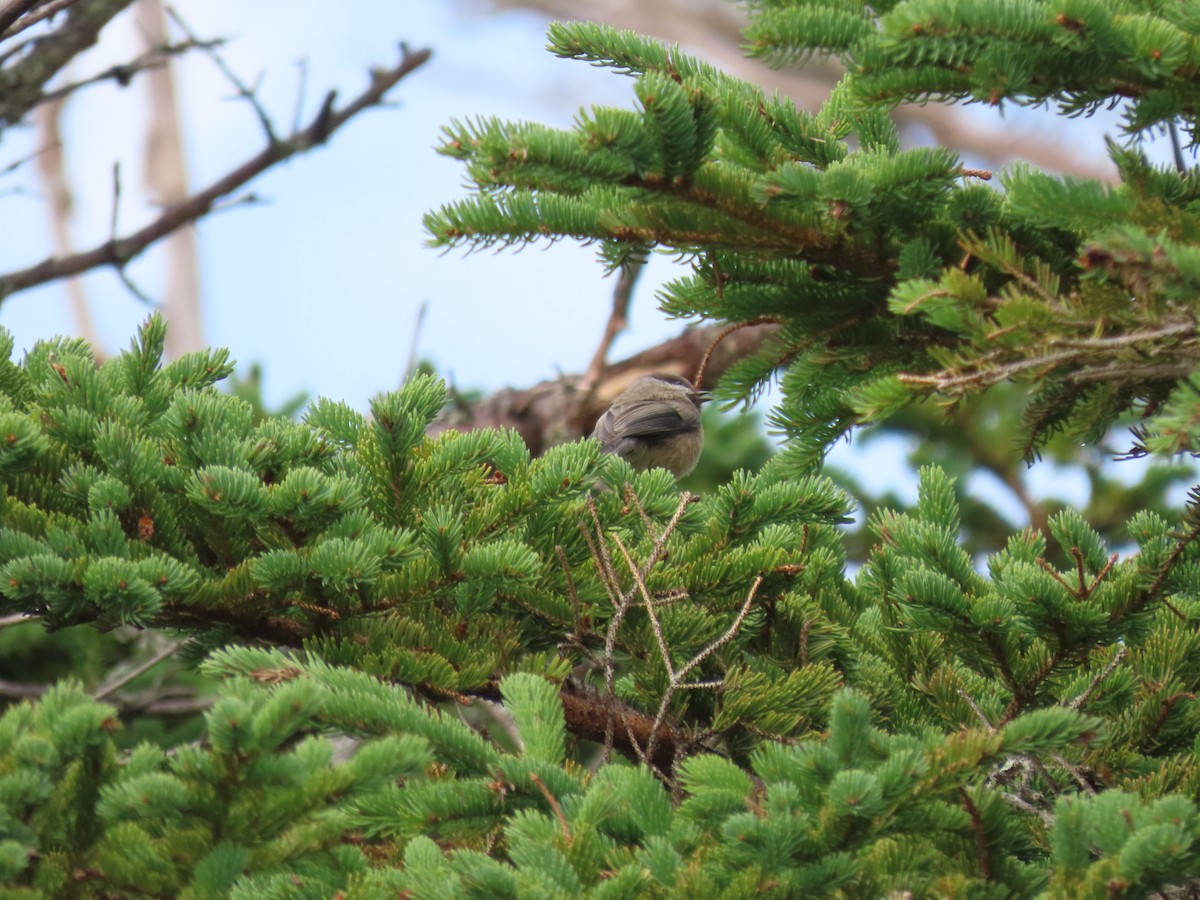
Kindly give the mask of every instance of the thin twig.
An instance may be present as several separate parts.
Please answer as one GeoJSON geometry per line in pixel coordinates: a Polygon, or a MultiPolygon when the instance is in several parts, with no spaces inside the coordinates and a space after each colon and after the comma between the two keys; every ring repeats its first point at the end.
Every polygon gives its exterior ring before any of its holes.
{"type": "Polygon", "coordinates": [[[972,710],[983,726],[990,732],[995,732],[995,726],[990,720],[974,698],[966,691],[963,688],[959,687],[955,689],[958,695],[972,710]]]}
{"type": "Polygon", "coordinates": [[[62,99],[84,88],[108,81],[114,81],[121,86],[127,85],[138,73],[162,67],[173,57],[181,55],[192,50],[218,46],[224,43],[223,37],[201,41],[187,40],[172,44],[166,44],[152,48],[130,62],[117,64],[96,74],[45,93],[43,101],[62,99]]]}
{"type": "Polygon", "coordinates": [[[778,324],[779,320],[773,317],[766,316],[734,324],[721,331],[711,342],[704,355],[698,367],[692,380],[694,385],[698,388],[702,385],[705,373],[713,354],[720,343],[733,333],[743,328],[767,324],[778,324]]]}
{"type": "Polygon", "coordinates": [[[561,827],[565,841],[569,844],[572,839],[567,819],[560,804],[539,776],[531,771],[529,778],[543,795],[551,807],[561,827]]]}
{"type": "Polygon", "coordinates": [[[676,680],[680,681],[712,654],[734,638],[739,631],[747,616],[757,593],[764,579],[763,575],[757,575],[743,604],[734,620],[723,635],[709,644],[693,657],[676,675],[676,680]]]}
{"type": "Polygon", "coordinates": [[[120,160],[113,162],[112,173],[113,198],[110,222],[110,240],[115,240],[118,233],[119,214],[121,191],[120,160]]]}
{"type": "Polygon", "coordinates": [[[610,536],[616,544],[628,566],[643,600],[647,614],[650,619],[652,631],[655,637],[669,678],[672,684],[677,679],[670,654],[653,601],[646,586],[638,565],[634,562],[628,550],[618,534],[614,533],[610,536]]]}
{"type": "Polygon", "coordinates": [[[1054,824],[1054,817],[1050,811],[1038,807],[1026,800],[1020,795],[1001,790],[998,794],[1000,798],[1017,808],[1037,816],[1048,829],[1054,824]]]}
{"type": "MultiPolygon", "coordinates": [[[[201,47],[207,54],[236,91],[239,97],[247,101],[255,113],[263,129],[269,145],[277,143],[278,139],[272,122],[267,112],[258,99],[257,90],[261,81],[261,74],[254,87],[247,86],[225,61],[214,45],[201,47]]],[[[199,43],[199,40],[174,7],[169,5],[164,8],[167,16],[182,30],[189,40],[199,43]]]]}
{"type": "Polygon", "coordinates": [[[1187,166],[1184,157],[1178,130],[1176,119],[1171,119],[1168,123],[1168,131],[1172,148],[1174,163],[1178,173],[1183,174],[1187,174],[1187,166]]]}
{"type": "Polygon", "coordinates": [[[0,38],[10,36],[5,32],[19,19],[35,7],[41,0],[13,0],[0,9],[0,38]]]}
{"type": "MultiPolygon", "coordinates": [[[[737,634],[749,612],[757,592],[763,581],[763,575],[758,575],[751,587],[746,599],[734,620],[724,634],[704,647],[686,664],[676,673],[672,674],[670,682],[664,693],[647,741],[646,752],[647,757],[653,757],[660,728],[675,694],[680,688],[685,677],[720,647],[727,643],[737,634]]],[[[671,664],[667,661],[668,671],[671,672],[671,664]]],[[[661,630],[656,628],[656,635],[661,630]]]]}
{"type": "Polygon", "coordinates": [[[93,0],[83,3],[78,0],[64,0],[59,3],[51,4],[15,24],[5,32],[5,37],[12,35],[66,7],[78,2],[83,8],[56,30],[37,35],[29,40],[17,42],[0,54],[0,64],[4,64],[5,90],[0,95],[0,130],[23,121],[30,111],[42,102],[44,85],[73,58],[95,44],[105,25],[130,5],[131,0],[93,0]]]}
{"type": "Polygon", "coordinates": [[[127,684],[172,655],[184,644],[183,639],[172,642],[150,659],[115,680],[108,683],[97,690],[93,695],[93,699],[100,700],[114,693],[127,684]]]}
{"type": "Polygon", "coordinates": [[[1093,784],[1089,781],[1078,767],[1071,763],[1059,754],[1054,753],[1049,755],[1050,760],[1069,773],[1080,787],[1084,793],[1094,795],[1097,793],[1093,784]]]}
{"type": "Polygon", "coordinates": [[[301,127],[304,105],[306,100],[308,76],[308,62],[306,58],[300,58],[296,63],[299,70],[299,77],[296,100],[291,128],[292,133],[298,132],[301,127]]]}
{"type": "Polygon", "coordinates": [[[0,629],[14,626],[22,624],[26,622],[36,621],[41,617],[35,613],[18,613],[0,617],[0,629]]]}

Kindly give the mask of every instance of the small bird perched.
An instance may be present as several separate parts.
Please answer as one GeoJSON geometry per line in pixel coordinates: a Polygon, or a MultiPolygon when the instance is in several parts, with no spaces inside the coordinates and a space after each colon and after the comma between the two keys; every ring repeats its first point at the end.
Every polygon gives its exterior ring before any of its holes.
{"type": "Polygon", "coordinates": [[[604,451],[623,458],[639,471],[659,467],[669,469],[678,480],[693,470],[699,458],[703,444],[700,404],[709,398],[706,392],[698,391],[687,378],[671,374],[654,374],[639,378],[615,399],[610,407],[597,421],[591,436],[600,442],[604,451]]]}

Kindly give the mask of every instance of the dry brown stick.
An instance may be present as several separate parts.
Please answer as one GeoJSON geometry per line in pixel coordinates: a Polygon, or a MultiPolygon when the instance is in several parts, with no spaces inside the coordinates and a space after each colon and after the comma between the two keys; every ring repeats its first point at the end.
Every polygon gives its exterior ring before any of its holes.
{"type": "Polygon", "coordinates": [[[529,775],[530,781],[536,786],[551,807],[560,826],[565,841],[569,844],[572,838],[568,821],[561,805],[557,799],[537,774],[532,772],[529,775]]]}
{"type": "Polygon", "coordinates": [[[322,145],[339,128],[362,111],[381,104],[388,90],[431,57],[429,49],[410,50],[402,45],[401,61],[391,69],[372,71],[370,86],[340,110],[334,106],[335,92],[328,94],[320,110],[307,127],[288,138],[269,145],[262,151],[204,189],[169,207],[149,225],[123,238],[109,240],[93,249],[62,258],[50,258],[29,267],[0,276],[0,303],[14,292],[107,265],[123,266],[161,238],[185,224],[196,221],[212,211],[217,200],[231,193],[276,164],[322,145]]]}
{"type": "MultiPolygon", "coordinates": [[[[750,610],[757,592],[763,581],[763,575],[758,575],[751,587],[746,599],[734,620],[724,634],[701,649],[690,661],[676,672],[668,661],[667,668],[670,675],[670,682],[664,693],[650,732],[645,752],[648,757],[654,757],[659,732],[675,693],[683,686],[683,679],[709,656],[737,635],[750,610]]],[[[655,620],[655,630],[658,631],[658,624],[655,620]]],[[[665,638],[661,643],[665,646],[665,638]]]]}

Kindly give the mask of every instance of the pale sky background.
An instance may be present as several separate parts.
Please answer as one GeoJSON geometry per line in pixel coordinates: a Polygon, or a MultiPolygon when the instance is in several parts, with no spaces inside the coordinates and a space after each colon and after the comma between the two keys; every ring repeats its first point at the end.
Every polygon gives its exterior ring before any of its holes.
{"type": "MultiPolygon", "coordinates": [[[[366,85],[368,67],[395,63],[398,42],[434,49],[433,59],[392,89],[393,108],[367,111],[335,134],[328,145],[266,173],[247,188],[266,202],[221,212],[199,224],[205,343],[228,347],[241,366],[264,364],[267,404],[278,404],[301,390],[365,408],[371,395],[397,387],[407,362],[422,304],[429,304],[416,351],[464,389],[527,385],[586,367],[604,328],[612,291],[593,250],[566,242],[498,252],[440,254],[426,246],[422,213],[466,194],[461,163],[434,154],[441,127],[454,118],[488,115],[568,126],[581,105],[632,105],[631,79],[545,52],[546,18],[534,13],[494,13],[472,0],[362,0],[335,6],[310,0],[177,0],[175,6],[198,36],[231,38],[220,53],[247,83],[256,83],[280,133],[289,130],[301,82],[296,60],[307,59],[306,122],[331,86],[345,103],[366,85]]],[[[127,234],[154,217],[140,189],[144,101],[136,79],[129,89],[103,84],[79,94],[64,119],[69,171],[77,205],[75,246],[87,249],[110,237],[113,162],[121,161],[123,189],[118,230],[127,234]]],[[[257,117],[205,55],[195,52],[181,59],[177,71],[192,186],[202,187],[263,148],[257,117]]],[[[28,166],[0,176],[0,202],[9,227],[0,248],[0,272],[36,263],[52,251],[45,205],[28,166]]],[[[0,323],[15,335],[18,356],[39,339],[75,330],[60,282],[12,296],[0,306],[0,323]]],[[[643,275],[634,300],[629,331],[616,343],[611,358],[622,358],[677,334],[681,326],[656,310],[654,289],[681,271],[669,258],[656,257],[643,275]]],[[[109,353],[125,346],[149,310],[108,270],[85,277],[94,317],[109,353]]],[[[896,486],[903,445],[880,441],[863,452],[840,445],[830,459],[853,467],[870,487],[896,486]]],[[[136,55],[133,23],[123,15],[67,75],[73,80],[136,55]]],[[[1086,501],[1087,483],[1071,484],[1048,465],[1034,469],[1034,491],[1079,503],[1086,501]]],[[[127,271],[151,298],[162,284],[162,267],[153,249],[127,271]]],[[[36,149],[32,132],[12,130],[0,148],[0,170],[36,149]]]]}

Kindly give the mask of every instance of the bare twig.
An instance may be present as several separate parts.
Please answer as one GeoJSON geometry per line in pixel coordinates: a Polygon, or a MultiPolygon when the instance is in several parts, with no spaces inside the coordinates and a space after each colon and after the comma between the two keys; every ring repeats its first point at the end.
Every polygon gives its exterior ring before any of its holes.
{"type": "Polygon", "coordinates": [[[93,695],[93,699],[100,700],[114,693],[127,684],[172,655],[182,646],[185,641],[178,640],[170,643],[147,661],[98,689],[93,695]]]}
{"type": "MultiPolygon", "coordinates": [[[[110,239],[115,239],[118,232],[119,213],[122,190],[120,163],[114,162],[112,171],[113,197],[110,227],[110,239]]],[[[115,268],[118,277],[132,295],[142,303],[151,308],[156,308],[158,304],[129,276],[126,265],[120,265],[115,268]]],[[[73,279],[71,284],[80,284],[79,279],[73,279]]]]}
{"type": "Polygon", "coordinates": [[[428,311],[428,300],[423,300],[420,305],[417,314],[405,369],[401,381],[407,381],[415,371],[417,367],[419,342],[428,311]]]}
{"type": "Polygon", "coordinates": [[[1168,131],[1172,148],[1174,164],[1178,173],[1187,175],[1187,166],[1184,157],[1178,130],[1176,119],[1171,119],[1168,123],[1168,131]]]}
{"type": "Polygon", "coordinates": [[[0,698],[7,700],[17,701],[29,699],[35,699],[41,696],[47,689],[47,685],[17,682],[5,680],[0,680],[0,698]]]}
{"type": "Polygon", "coordinates": [[[299,131],[303,120],[304,105],[306,100],[308,76],[308,63],[306,58],[301,58],[296,63],[299,70],[299,75],[296,98],[291,127],[292,134],[299,131]]]}
{"type": "Polygon", "coordinates": [[[321,145],[335,131],[364,110],[381,104],[388,90],[430,58],[430,50],[411,50],[402,45],[400,62],[388,70],[373,70],[369,87],[342,108],[330,108],[317,116],[306,128],[285,140],[269,145],[262,151],[204,189],[169,207],[149,225],[121,239],[107,241],[98,247],[66,257],[52,257],[29,267],[0,276],[0,302],[14,292],[107,265],[118,266],[126,264],[152,244],[176,229],[207,215],[219,199],[233,192],[272,166],[321,145]]]}
{"type": "Polygon", "coordinates": [[[1050,754],[1051,761],[1070,774],[1075,781],[1084,793],[1095,795],[1097,792],[1092,782],[1086,777],[1081,769],[1067,760],[1060,754],[1050,754]]]}
{"type": "Polygon", "coordinates": [[[972,710],[980,722],[990,733],[996,730],[994,725],[976,701],[967,691],[960,687],[955,689],[958,695],[972,710]]]}
{"type": "MultiPolygon", "coordinates": [[[[246,100],[255,113],[265,134],[268,144],[275,144],[278,140],[274,127],[269,115],[257,97],[257,91],[262,79],[261,74],[253,87],[247,86],[226,62],[214,45],[202,46],[217,67],[234,88],[240,98],[246,100]]],[[[178,12],[173,6],[165,6],[164,10],[167,17],[192,41],[200,44],[199,40],[178,12]]]]}
{"type": "MultiPolygon", "coordinates": [[[[7,40],[37,24],[53,17],[74,5],[79,4],[82,0],[34,0],[30,5],[31,11],[18,21],[14,22],[11,26],[0,30],[0,40],[7,40]],[[41,9],[31,9],[36,7],[40,3],[41,9]]],[[[16,0],[11,6],[15,7],[21,4],[24,0],[16,0]]]]}
{"type": "Polygon", "coordinates": [[[712,340],[699,365],[692,379],[693,384],[700,388],[702,383],[709,363],[715,350],[726,337],[743,328],[769,324],[778,324],[778,320],[772,317],[760,317],[753,320],[736,323],[724,329],[712,340]]]}
{"type": "MultiPolygon", "coordinates": [[[[675,693],[684,686],[683,679],[706,659],[722,646],[729,642],[740,630],[752,606],[754,599],[763,580],[763,575],[758,575],[752,585],[745,601],[734,620],[724,634],[701,649],[690,661],[677,671],[672,671],[665,640],[656,619],[653,623],[670,677],[670,682],[662,697],[654,722],[651,728],[645,752],[648,757],[654,757],[658,733],[675,693]]],[[[705,682],[703,686],[719,686],[724,682],[705,682]]],[[[647,610],[651,609],[652,605],[647,595],[647,610]]]]}
{"type": "Polygon", "coordinates": [[[28,613],[18,613],[0,617],[0,629],[23,624],[27,622],[36,621],[41,617],[36,614],[28,613]]]}
{"type": "Polygon", "coordinates": [[[1037,816],[1046,828],[1050,828],[1054,823],[1054,816],[1049,810],[1040,808],[1019,794],[1000,790],[999,795],[1004,801],[1017,808],[1037,816]]]}
{"type": "Polygon", "coordinates": [[[166,65],[172,57],[183,55],[191,50],[223,45],[224,38],[199,41],[187,40],[172,44],[165,43],[151,48],[130,62],[117,64],[94,75],[49,91],[44,94],[44,101],[62,99],[87,87],[108,81],[114,81],[124,87],[139,73],[156,69],[166,65]]]}
{"type": "Polygon", "coordinates": [[[536,773],[530,772],[529,777],[530,781],[538,788],[551,807],[560,826],[565,841],[569,844],[572,838],[567,820],[561,805],[540,777],[536,773]]]}

